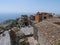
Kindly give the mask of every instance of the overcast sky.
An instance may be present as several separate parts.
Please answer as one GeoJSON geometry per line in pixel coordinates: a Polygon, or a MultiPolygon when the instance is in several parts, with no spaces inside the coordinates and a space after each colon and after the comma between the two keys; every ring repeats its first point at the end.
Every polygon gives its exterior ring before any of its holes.
{"type": "Polygon", "coordinates": [[[25,12],[29,13],[27,12],[38,12],[36,11],[45,12],[49,12],[56,13],[60,13],[60,0],[0,0],[0,13],[14,13],[25,12]]]}

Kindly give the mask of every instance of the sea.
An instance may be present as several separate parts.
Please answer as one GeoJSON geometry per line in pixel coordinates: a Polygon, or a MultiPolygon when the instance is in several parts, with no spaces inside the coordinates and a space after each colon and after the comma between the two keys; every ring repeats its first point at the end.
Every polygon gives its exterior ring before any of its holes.
{"type": "Polygon", "coordinates": [[[0,12],[0,23],[1,23],[7,20],[20,18],[22,14],[23,15],[28,15],[28,16],[33,14],[31,13],[5,13],[1,14],[0,12]]]}
{"type": "Polygon", "coordinates": [[[15,19],[21,16],[20,14],[0,14],[0,23],[1,23],[7,20],[11,19],[15,19]]]}

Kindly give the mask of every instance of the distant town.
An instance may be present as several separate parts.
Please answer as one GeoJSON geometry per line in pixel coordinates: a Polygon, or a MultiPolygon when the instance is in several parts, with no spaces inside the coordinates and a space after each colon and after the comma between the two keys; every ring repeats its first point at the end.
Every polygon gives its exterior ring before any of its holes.
{"type": "Polygon", "coordinates": [[[14,20],[8,20],[2,23],[0,23],[0,45],[3,44],[1,45],[60,45],[60,16],[57,16],[57,15],[53,13],[41,12],[36,12],[36,13],[29,16],[27,15],[20,15],[22,16],[14,20]],[[6,44],[4,44],[4,43],[5,43],[6,44]]]}

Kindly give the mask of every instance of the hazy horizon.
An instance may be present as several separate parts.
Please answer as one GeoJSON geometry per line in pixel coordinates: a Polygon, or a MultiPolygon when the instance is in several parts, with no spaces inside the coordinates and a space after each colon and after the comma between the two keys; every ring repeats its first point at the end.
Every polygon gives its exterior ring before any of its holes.
{"type": "Polygon", "coordinates": [[[20,16],[21,15],[10,15],[12,13],[18,14],[18,13],[22,12],[23,15],[24,11],[26,13],[35,13],[39,11],[40,12],[47,12],[51,13],[60,14],[60,0],[0,0],[0,22],[4,20],[12,18],[16,18],[20,16]],[[7,15],[5,15],[5,14],[9,14],[7,15]],[[4,14],[3,16],[2,14],[3,14],[4,14]]]}
{"type": "Polygon", "coordinates": [[[21,17],[21,15],[28,15],[28,16],[33,14],[35,13],[25,13],[21,12],[23,13],[0,13],[0,23],[10,19],[16,19],[21,17]]]}

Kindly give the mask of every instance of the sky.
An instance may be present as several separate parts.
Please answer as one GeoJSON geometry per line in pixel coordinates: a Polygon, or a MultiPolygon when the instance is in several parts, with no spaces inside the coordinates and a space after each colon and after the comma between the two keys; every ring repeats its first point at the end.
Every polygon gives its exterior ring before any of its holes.
{"type": "Polygon", "coordinates": [[[56,13],[56,14],[60,13],[60,0],[0,0],[0,13],[17,13],[22,12],[31,13],[40,11],[41,12],[47,12],[56,13]]]}
{"type": "Polygon", "coordinates": [[[51,13],[60,14],[60,0],[0,0],[0,22],[2,22],[9,19],[14,19],[21,16],[20,14],[26,13],[30,13],[28,14],[33,13],[34,13],[34,14],[39,11],[40,12],[47,12],[51,13]]]}

